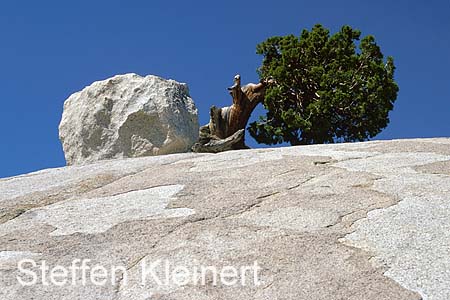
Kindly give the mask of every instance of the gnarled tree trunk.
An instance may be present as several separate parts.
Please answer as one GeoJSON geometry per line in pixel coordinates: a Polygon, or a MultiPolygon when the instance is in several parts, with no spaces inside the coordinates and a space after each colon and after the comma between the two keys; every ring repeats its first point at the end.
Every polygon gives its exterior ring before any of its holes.
{"type": "Polygon", "coordinates": [[[234,85],[228,88],[232,97],[233,104],[228,107],[219,108],[212,106],[210,110],[210,120],[209,124],[205,125],[200,128],[200,136],[199,141],[191,148],[195,152],[210,152],[215,153],[230,150],[243,149],[248,148],[245,144],[244,139],[245,133],[245,129],[251,114],[255,108],[264,98],[265,88],[268,82],[264,81],[257,84],[251,83],[241,87],[240,75],[234,76],[234,85]]]}

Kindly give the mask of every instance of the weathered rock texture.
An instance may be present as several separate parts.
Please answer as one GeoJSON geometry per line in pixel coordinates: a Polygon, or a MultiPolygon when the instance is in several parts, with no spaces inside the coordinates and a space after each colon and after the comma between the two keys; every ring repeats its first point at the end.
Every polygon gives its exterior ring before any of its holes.
{"type": "Polygon", "coordinates": [[[412,300],[417,299],[450,300],[450,139],[422,139],[232,151],[215,154],[181,154],[100,162],[90,165],[52,169],[0,180],[0,300],[54,299],[112,299],[119,300],[170,299],[281,299],[412,300]],[[51,267],[58,265],[69,267],[73,259],[91,259],[94,265],[126,267],[128,276],[101,286],[81,285],[79,276],[75,285],[21,287],[17,281],[18,271],[17,264],[23,257],[45,262],[51,267]],[[151,280],[141,283],[142,263],[149,265],[160,259],[167,259],[174,265],[190,267],[201,266],[248,266],[256,260],[262,268],[260,275],[261,285],[214,285],[210,279],[203,285],[160,285],[151,280]]]}
{"type": "Polygon", "coordinates": [[[85,163],[105,159],[147,156],[183,152],[187,152],[197,139],[199,126],[196,108],[193,101],[190,97],[187,85],[151,75],[144,77],[135,74],[117,75],[107,80],[95,82],[81,91],[73,94],[65,101],[63,114],[59,129],[59,133],[68,165],[85,163]]]}

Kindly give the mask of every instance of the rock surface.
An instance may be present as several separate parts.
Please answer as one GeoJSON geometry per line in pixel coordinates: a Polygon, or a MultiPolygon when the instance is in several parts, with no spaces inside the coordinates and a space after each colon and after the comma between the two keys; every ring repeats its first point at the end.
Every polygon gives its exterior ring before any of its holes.
{"type": "Polygon", "coordinates": [[[183,152],[187,152],[197,139],[199,126],[196,108],[193,101],[190,97],[187,85],[151,75],[144,77],[134,74],[117,75],[102,81],[95,82],[81,91],[73,94],[65,101],[63,114],[59,129],[59,133],[68,165],[85,163],[105,159],[147,156],[183,152]]]}
{"type": "MultiPolygon", "coordinates": [[[[365,299],[450,300],[450,138],[406,140],[232,151],[216,154],[179,154],[98,162],[93,164],[52,169],[0,180],[0,300],[29,299],[114,299],[118,300],[171,299],[365,299]],[[167,259],[173,265],[193,269],[197,266],[248,266],[258,261],[260,284],[215,285],[211,276],[202,284],[160,284],[152,278],[142,281],[143,266],[167,259]],[[70,266],[75,259],[87,259],[107,269],[114,266],[123,266],[127,271],[102,285],[82,284],[81,273],[76,273],[75,283],[61,286],[39,284],[23,287],[18,283],[17,276],[23,276],[17,265],[22,259],[33,259],[40,265],[44,260],[48,266],[70,266]]],[[[163,272],[163,264],[154,269],[157,275],[163,272]]]]}

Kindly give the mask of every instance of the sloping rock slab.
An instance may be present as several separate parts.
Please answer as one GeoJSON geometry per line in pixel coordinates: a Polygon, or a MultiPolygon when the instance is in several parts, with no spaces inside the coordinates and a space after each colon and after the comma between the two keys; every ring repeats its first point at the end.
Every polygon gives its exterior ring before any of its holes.
{"type": "Polygon", "coordinates": [[[100,162],[89,165],[51,169],[16,177],[0,179],[0,299],[128,299],[346,299],[421,299],[450,300],[450,176],[447,169],[450,159],[450,139],[423,139],[233,151],[216,154],[181,154],[100,162]],[[50,281],[53,272],[57,284],[50,281]]]}

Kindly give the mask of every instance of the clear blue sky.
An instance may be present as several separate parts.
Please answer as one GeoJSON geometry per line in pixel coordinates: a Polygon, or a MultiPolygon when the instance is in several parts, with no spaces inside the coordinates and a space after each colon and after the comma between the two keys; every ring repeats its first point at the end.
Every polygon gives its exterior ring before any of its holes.
{"type": "Polygon", "coordinates": [[[188,83],[193,98],[199,109],[201,123],[208,123],[208,107],[213,104],[224,106],[231,102],[225,87],[230,85],[234,74],[240,73],[244,83],[259,80],[255,71],[262,61],[255,53],[255,45],[273,35],[297,34],[304,28],[310,28],[317,23],[321,23],[335,32],[344,24],[360,29],[363,35],[373,34],[385,55],[393,55],[397,68],[396,79],[400,87],[399,96],[391,116],[391,123],[377,139],[450,136],[450,0],[376,1],[361,0],[355,1],[236,1],[232,0],[222,1],[120,1],[116,0],[100,1],[35,1],[5,0],[0,2],[0,85],[1,89],[0,132],[0,178],[50,167],[63,166],[65,162],[58,136],[58,128],[64,100],[71,94],[96,81],[118,74],[133,72],[143,75],[152,74],[188,83]]]}

